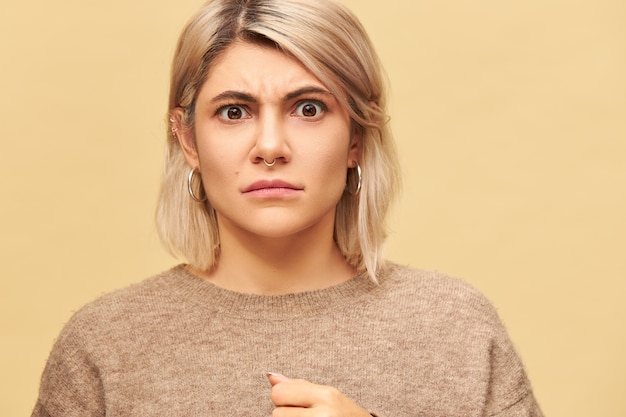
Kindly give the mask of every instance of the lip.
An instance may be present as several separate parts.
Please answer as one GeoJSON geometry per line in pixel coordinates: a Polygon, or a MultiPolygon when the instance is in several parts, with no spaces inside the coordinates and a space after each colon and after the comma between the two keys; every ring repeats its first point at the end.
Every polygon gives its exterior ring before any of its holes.
{"type": "Polygon", "coordinates": [[[286,196],[303,190],[303,187],[294,185],[285,181],[278,179],[272,180],[263,180],[257,181],[251,184],[242,191],[245,194],[249,194],[271,196],[286,196]]]}

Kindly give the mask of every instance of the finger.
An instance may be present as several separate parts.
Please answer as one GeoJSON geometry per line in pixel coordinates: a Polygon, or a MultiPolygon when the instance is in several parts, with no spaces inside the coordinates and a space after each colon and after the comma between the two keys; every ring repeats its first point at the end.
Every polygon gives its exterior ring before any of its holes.
{"type": "Polygon", "coordinates": [[[289,381],[289,378],[281,374],[273,372],[267,372],[266,375],[271,385],[273,386],[281,382],[284,382],[289,381]]]}
{"type": "Polygon", "coordinates": [[[329,386],[317,385],[305,380],[293,379],[289,379],[283,383],[278,383],[272,387],[270,398],[276,406],[285,406],[309,408],[318,405],[326,405],[339,403],[343,397],[339,391],[334,388],[329,386]]]}
{"type": "Polygon", "coordinates": [[[273,372],[267,372],[266,375],[272,387],[270,398],[277,407],[290,407],[301,408],[311,406],[309,401],[304,402],[305,398],[297,393],[301,391],[296,386],[296,390],[284,385],[290,385],[294,384],[299,385],[303,383],[308,383],[307,381],[296,379],[291,379],[281,374],[273,372]]]}
{"type": "Polygon", "coordinates": [[[311,417],[315,416],[315,411],[309,408],[293,407],[276,407],[272,412],[271,417],[311,417]]]}

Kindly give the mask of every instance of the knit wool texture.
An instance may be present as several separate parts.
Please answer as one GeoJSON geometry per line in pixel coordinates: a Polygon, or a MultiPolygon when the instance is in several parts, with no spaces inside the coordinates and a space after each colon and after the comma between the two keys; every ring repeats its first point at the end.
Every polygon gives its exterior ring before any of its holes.
{"type": "Polygon", "coordinates": [[[354,402],[380,417],[421,416],[425,417],[542,416],[520,360],[492,305],[476,290],[460,280],[392,264],[380,274],[378,286],[363,275],[327,289],[279,296],[250,295],[225,290],[192,275],[181,265],[128,288],[104,296],[76,312],[55,342],[42,377],[39,397],[31,416],[125,416],[269,416],[274,407],[270,400],[270,385],[264,373],[270,371],[335,387],[354,402]]]}

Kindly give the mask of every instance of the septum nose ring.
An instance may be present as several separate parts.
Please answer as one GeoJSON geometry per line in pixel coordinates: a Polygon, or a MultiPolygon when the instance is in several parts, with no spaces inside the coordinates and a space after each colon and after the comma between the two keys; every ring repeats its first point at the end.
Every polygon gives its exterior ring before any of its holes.
{"type": "Polygon", "coordinates": [[[276,162],[276,158],[273,159],[271,163],[268,163],[263,157],[263,161],[264,163],[267,167],[271,167],[274,166],[276,162]]]}

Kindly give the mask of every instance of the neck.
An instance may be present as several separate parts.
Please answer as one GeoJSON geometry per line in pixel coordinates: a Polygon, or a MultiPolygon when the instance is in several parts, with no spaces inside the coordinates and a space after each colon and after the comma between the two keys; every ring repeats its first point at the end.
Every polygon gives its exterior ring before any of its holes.
{"type": "Polygon", "coordinates": [[[197,271],[193,272],[223,288],[239,292],[266,295],[276,295],[316,290],[329,287],[348,280],[354,276],[356,272],[354,268],[348,264],[333,240],[331,229],[330,233],[311,233],[303,232],[294,236],[275,238],[248,236],[244,238],[227,233],[220,234],[221,246],[218,263],[214,269],[207,273],[197,271]]]}

